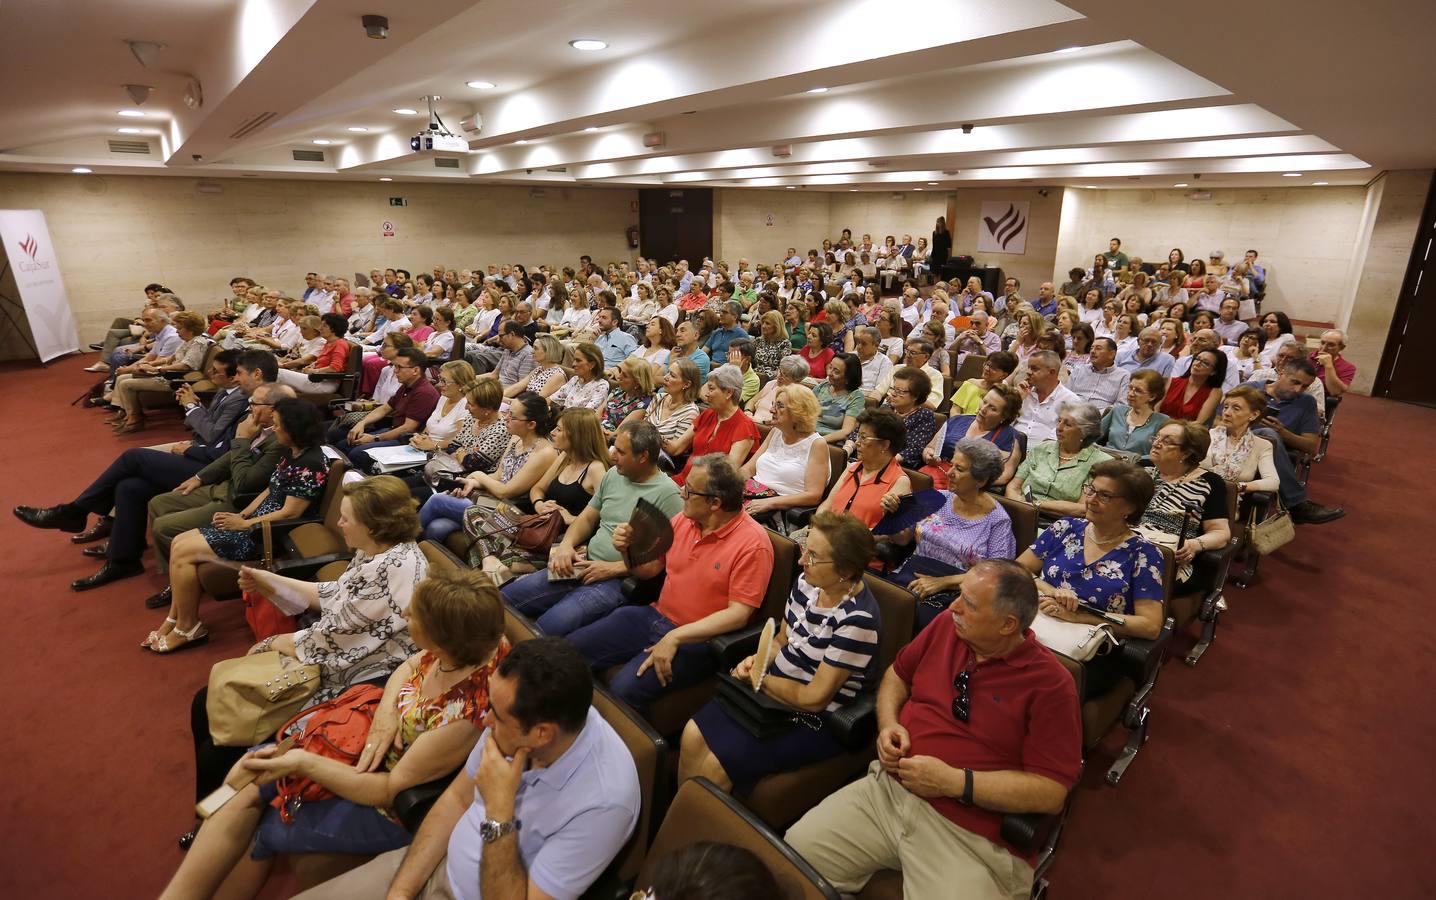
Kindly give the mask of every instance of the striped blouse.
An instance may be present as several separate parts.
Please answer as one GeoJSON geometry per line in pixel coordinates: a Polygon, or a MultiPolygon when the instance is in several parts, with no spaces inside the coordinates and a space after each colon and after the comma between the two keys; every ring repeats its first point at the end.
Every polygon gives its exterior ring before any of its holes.
{"type": "Polygon", "coordinates": [[[817,606],[819,591],[799,575],[784,611],[787,642],[770,666],[769,672],[804,683],[810,683],[822,662],[848,671],[849,675],[826,708],[831,713],[859,695],[871,677],[874,660],[879,644],[880,613],[876,600],[865,584],[856,595],[831,608],[817,606]]]}

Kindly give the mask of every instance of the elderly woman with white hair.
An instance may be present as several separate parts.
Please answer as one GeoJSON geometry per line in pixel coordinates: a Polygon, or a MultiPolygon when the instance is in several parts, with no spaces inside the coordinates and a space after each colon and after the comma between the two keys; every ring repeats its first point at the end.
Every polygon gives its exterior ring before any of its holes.
{"type": "Polygon", "coordinates": [[[712,453],[725,454],[736,469],[741,467],[761,437],[755,423],[739,406],[743,385],[743,376],[737,365],[725,364],[714,369],[703,384],[700,395],[708,407],[700,413],[679,443],[688,445],[690,450],[688,464],[673,478],[681,487],[685,482],[693,460],[712,453]]]}
{"type": "Polygon", "coordinates": [[[1060,516],[1082,516],[1085,512],[1083,489],[1090,479],[1090,467],[1108,457],[1095,445],[1102,431],[1102,414],[1093,404],[1068,402],[1059,405],[1055,439],[1041,442],[1032,447],[1005,491],[1007,497],[1018,500],[1026,499],[1035,504],[1040,512],[1060,516]]]}
{"type": "Polygon", "coordinates": [[[761,426],[769,426],[773,424],[774,405],[779,389],[792,384],[803,384],[809,373],[808,365],[800,356],[788,355],[777,366],[776,377],[770,380],[748,401],[745,408],[751,415],[755,423],[761,426]]]}

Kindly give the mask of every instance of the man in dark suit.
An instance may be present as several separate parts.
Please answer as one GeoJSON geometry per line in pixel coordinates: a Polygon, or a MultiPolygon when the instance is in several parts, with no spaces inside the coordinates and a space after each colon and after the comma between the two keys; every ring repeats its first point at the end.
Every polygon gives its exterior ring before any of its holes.
{"type": "MultiPolygon", "coordinates": [[[[85,550],[86,555],[105,557],[105,562],[95,574],[72,582],[71,589],[80,592],[141,573],[147,505],[152,496],[172,490],[212,461],[200,453],[191,454],[188,441],[183,449],[166,451],[143,448],[126,449],[76,500],[47,508],[16,506],[13,513],[29,525],[77,533],[71,540],[80,544],[110,536],[108,545],[85,550]],[[103,518],[87,532],[85,528],[90,512],[103,518]]],[[[263,383],[274,379],[277,368],[273,355],[265,351],[250,351],[238,355],[234,362],[234,382],[229,382],[226,364],[214,366],[210,376],[219,376],[207,420],[218,420],[217,407],[237,402],[229,399],[232,394],[240,397],[246,410],[249,395],[263,383]]]]}
{"type": "Polygon", "coordinates": [[[225,350],[215,355],[211,368],[222,365],[228,376],[224,385],[215,379],[212,371],[205,373],[215,385],[215,394],[207,404],[201,403],[190,385],[183,385],[176,396],[185,413],[185,425],[193,432],[193,439],[169,445],[168,452],[186,457],[203,465],[215,461],[226,453],[238,422],[248,413],[248,397],[259,384],[276,382],[278,369],[277,359],[271,352],[264,350],[245,351],[225,350]]]}

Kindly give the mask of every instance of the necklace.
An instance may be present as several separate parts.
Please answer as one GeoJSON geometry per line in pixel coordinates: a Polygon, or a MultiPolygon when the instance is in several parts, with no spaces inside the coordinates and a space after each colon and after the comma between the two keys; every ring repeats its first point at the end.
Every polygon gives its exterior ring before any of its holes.
{"type": "Polygon", "coordinates": [[[1094,544],[1100,548],[1109,546],[1117,543],[1126,538],[1129,530],[1124,524],[1119,534],[1115,537],[1104,540],[1098,535],[1096,526],[1089,522],[1087,536],[1091,539],[1094,544]]]}
{"type": "Polygon", "coordinates": [[[466,667],[465,666],[459,665],[452,667],[445,667],[440,661],[437,665],[438,672],[439,671],[446,674],[450,674],[466,667]]]}

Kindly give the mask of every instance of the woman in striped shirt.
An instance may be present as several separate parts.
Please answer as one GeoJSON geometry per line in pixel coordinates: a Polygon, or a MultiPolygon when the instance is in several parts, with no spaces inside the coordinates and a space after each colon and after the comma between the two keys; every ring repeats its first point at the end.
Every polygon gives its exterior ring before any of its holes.
{"type": "MultiPolygon", "coordinates": [[[[827,715],[850,703],[861,694],[873,678],[881,624],[878,603],[864,583],[863,574],[875,552],[875,542],[867,526],[850,515],[821,512],[813,517],[806,546],[800,557],[803,573],[795,583],[774,642],[775,654],[762,681],[761,692],[800,711],[817,714],[818,727],[795,725],[786,732],[759,739],[739,725],[717,701],[709,703],[687,724],[682,737],[679,782],[702,774],[724,789],[747,793],[766,775],[798,769],[843,752],[826,723],[827,715]]],[[[735,668],[732,675],[746,681],[756,660],[751,655],[735,668]]]]}

